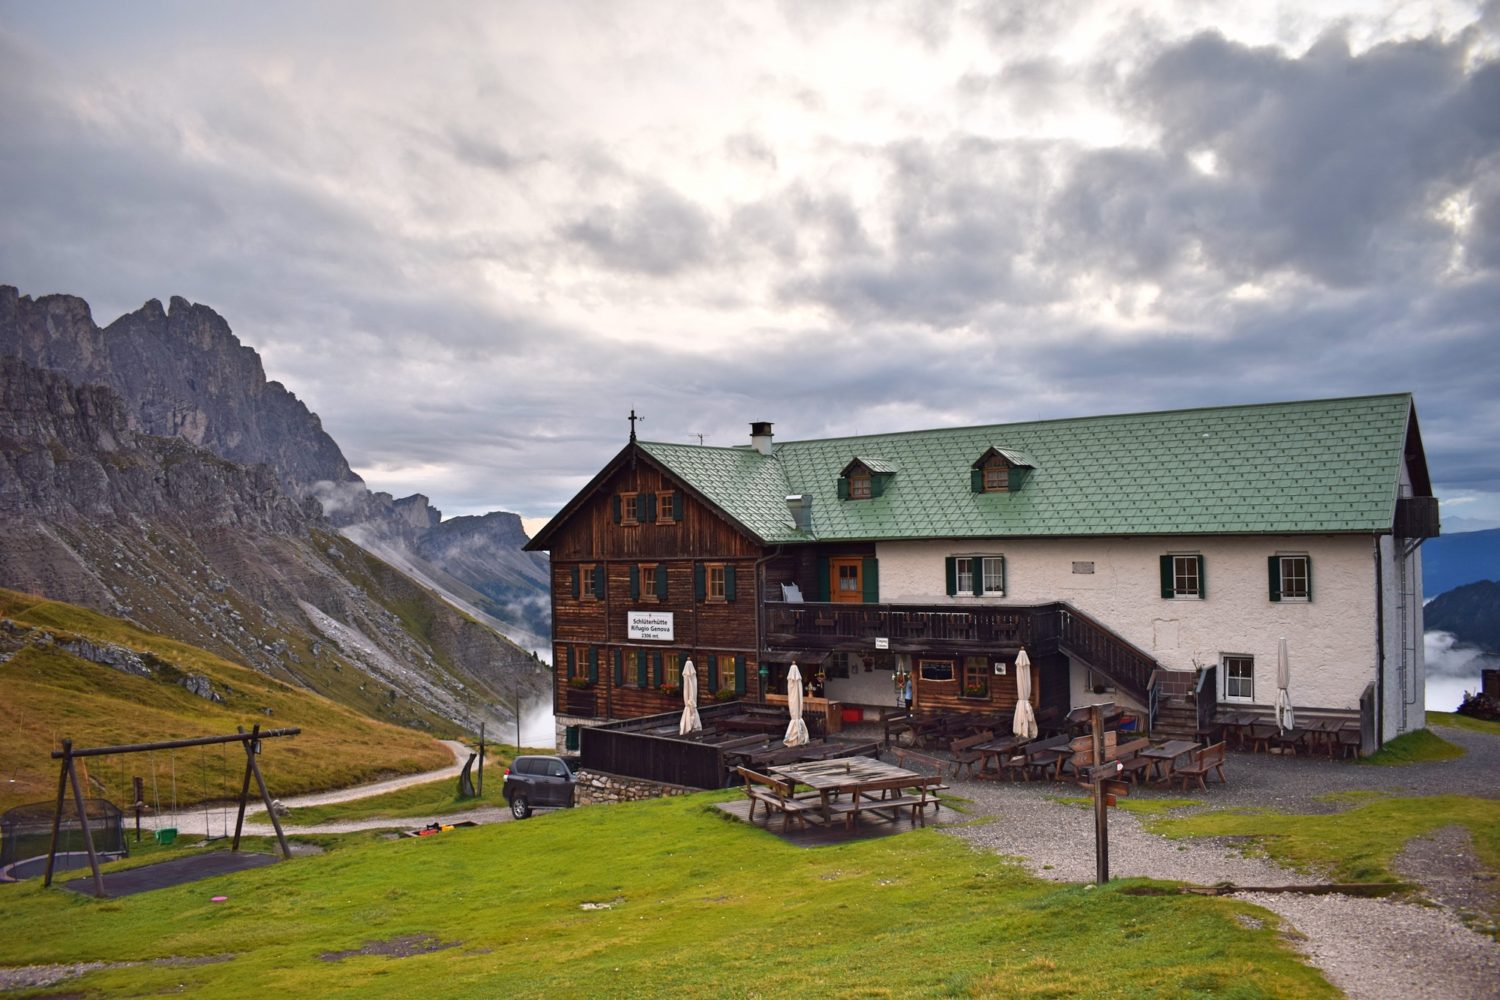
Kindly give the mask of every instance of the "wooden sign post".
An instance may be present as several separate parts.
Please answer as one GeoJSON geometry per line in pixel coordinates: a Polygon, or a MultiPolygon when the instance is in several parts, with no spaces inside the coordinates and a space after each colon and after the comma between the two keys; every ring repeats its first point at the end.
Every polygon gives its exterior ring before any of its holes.
{"type": "Polygon", "coordinates": [[[1106,761],[1107,746],[1103,726],[1102,706],[1093,704],[1090,708],[1090,721],[1093,740],[1093,765],[1089,770],[1090,779],[1087,783],[1094,801],[1096,844],[1096,884],[1103,885],[1109,881],[1109,865],[1107,809],[1116,804],[1117,796],[1128,795],[1129,789],[1127,783],[1114,779],[1123,770],[1119,761],[1106,761]]]}

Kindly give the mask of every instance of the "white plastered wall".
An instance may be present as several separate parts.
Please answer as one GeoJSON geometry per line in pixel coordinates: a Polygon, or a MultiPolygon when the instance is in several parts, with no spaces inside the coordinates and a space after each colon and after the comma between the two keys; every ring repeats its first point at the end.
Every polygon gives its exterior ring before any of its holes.
{"type": "MultiPolygon", "coordinates": [[[[1034,604],[1062,600],[1099,620],[1170,668],[1185,670],[1219,663],[1225,653],[1254,657],[1254,705],[1274,706],[1278,640],[1287,637],[1292,674],[1290,693],[1295,706],[1357,710],[1361,691],[1374,679],[1377,650],[1374,563],[1370,536],[1252,536],[1023,539],[889,542],[877,545],[881,603],[1034,604]],[[951,555],[1004,555],[1007,564],[1005,598],[947,597],[944,559],[951,555]],[[1311,558],[1312,602],[1272,602],[1269,598],[1267,558],[1274,554],[1306,554],[1311,558]],[[1206,599],[1163,599],[1160,587],[1159,556],[1170,553],[1203,555],[1206,599]],[[1093,574],[1074,573],[1074,562],[1093,563],[1093,574]]],[[[1074,703],[1081,699],[1082,670],[1074,666],[1074,703]]]]}

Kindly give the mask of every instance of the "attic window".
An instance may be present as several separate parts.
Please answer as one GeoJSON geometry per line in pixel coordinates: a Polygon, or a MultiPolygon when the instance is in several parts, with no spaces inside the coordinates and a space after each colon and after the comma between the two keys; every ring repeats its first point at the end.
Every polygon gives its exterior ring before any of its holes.
{"type": "Polygon", "coordinates": [[[890,464],[879,459],[855,457],[841,472],[838,487],[838,495],[840,500],[868,500],[881,497],[897,471],[890,464]]]}
{"type": "Polygon", "coordinates": [[[1019,491],[1030,470],[1034,468],[1034,463],[1026,453],[1011,449],[991,446],[971,466],[971,491],[975,493],[1003,493],[1019,491]]]}

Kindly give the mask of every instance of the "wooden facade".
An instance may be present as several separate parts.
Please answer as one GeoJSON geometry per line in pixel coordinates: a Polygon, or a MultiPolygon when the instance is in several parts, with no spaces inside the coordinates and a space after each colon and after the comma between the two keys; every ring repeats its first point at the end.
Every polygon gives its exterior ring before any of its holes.
{"type": "Polygon", "coordinates": [[[556,715],[579,718],[622,720],[681,708],[680,670],[689,659],[694,663],[702,705],[719,694],[758,697],[756,571],[760,548],[752,538],[641,456],[630,454],[614,464],[585,491],[547,537],[552,556],[553,650],[556,715]],[[671,639],[632,638],[631,617],[645,613],[671,622],[671,639]]]}

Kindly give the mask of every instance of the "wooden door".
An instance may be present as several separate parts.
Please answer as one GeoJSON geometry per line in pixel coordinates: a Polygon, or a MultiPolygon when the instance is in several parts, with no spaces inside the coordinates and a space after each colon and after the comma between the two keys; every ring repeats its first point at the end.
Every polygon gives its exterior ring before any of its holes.
{"type": "Polygon", "coordinates": [[[838,603],[863,603],[862,559],[857,557],[830,558],[830,601],[838,603]]]}

